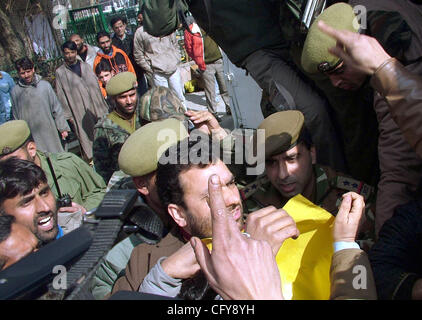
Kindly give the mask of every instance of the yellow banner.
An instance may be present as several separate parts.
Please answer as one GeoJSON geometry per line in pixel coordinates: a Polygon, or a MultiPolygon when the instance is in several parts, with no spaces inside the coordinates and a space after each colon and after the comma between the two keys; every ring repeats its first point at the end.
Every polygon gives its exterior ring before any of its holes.
{"type": "MultiPolygon", "coordinates": [[[[331,214],[322,208],[314,204],[299,194],[289,200],[283,208],[294,220],[300,232],[300,236],[296,240],[290,239],[285,240],[276,257],[276,260],[279,268],[283,291],[284,298],[288,300],[328,300],[330,296],[330,279],[329,274],[333,252],[333,245],[332,230],[334,218],[331,214]]],[[[212,250],[212,238],[201,239],[207,246],[209,250],[212,250]]]]}
{"type": "Polygon", "coordinates": [[[300,232],[300,236],[296,240],[288,239],[284,242],[277,255],[276,259],[279,269],[282,283],[284,299],[299,300],[328,300],[330,295],[330,281],[329,274],[333,250],[332,225],[333,227],[334,218],[329,212],[314,204],[299,194],[288,201],[283,208],[295,221],[300,232]]]}

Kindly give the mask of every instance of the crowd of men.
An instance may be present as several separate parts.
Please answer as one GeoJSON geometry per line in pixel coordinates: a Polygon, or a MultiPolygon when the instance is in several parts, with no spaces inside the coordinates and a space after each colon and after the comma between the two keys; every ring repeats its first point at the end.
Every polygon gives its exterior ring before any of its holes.
{"type": "Polygon", "coordinates": [[[212,9],[191,1],[182,1],[184,8],[185,46],[204,80],[207,110],[195,111],[187,109],[179,70],[180,56],[174,29],[164,31],[155,11],[168,18],[170,7],[160,7],[159,1],[145,4],[138,16],[139,27],[134,34],[127,32],[125,18],[114,18],[111,22],[114,36],[102,31],[97,34],[97,47],[86,44],[80,35],[74,34],[62,46],[64,62],[56,71],[55,88],[36,74],[33,62],[26,57],[16,61],[19,83],[10,82],[3,73],[10,96],[0,126],[0,269],[5,269],[31,253],[81,226],[85,217],[100,205],[107,191],[113,189],[135,189],[138,193],[137,205],[128,214],[139,230],[120,239],[103,258],[91,281],[90,290],[95,299],[106,299],[120,291],[187,299],[422,299],[422,206],[421,201],[422,155],[420,122],[422,118],[422,6],[420,1],[391,1],[353,0],[348,3],[333,1],[314,21],[305,35],[286,29],[292,13],[283,4],[266,1],[253,3],[246,9],[242,0],[235,0],[236,10],[228,10],[223,1],[214,1],[212,9]],[[216,111],[216,80],[228,114],[230,105],[222,73],[222,49],[234,64],[247,70],[263,90],[262,108],[265,118],[249,137],[243,130],[225,130],[216,111]],[[64,142],[72,131],[80,143],[80,157],[64,150],[64,142]],[[364,285],[356,286],[356,266],[365,269],[364,285]],[[250,176],[245,168],[263,165],[266,171],[250,176]],[[353,6],[365,6],[365,19],[358,20],[353,6]],[[264,153],[251,162],[247,155],[250,150],[264,153]]]}

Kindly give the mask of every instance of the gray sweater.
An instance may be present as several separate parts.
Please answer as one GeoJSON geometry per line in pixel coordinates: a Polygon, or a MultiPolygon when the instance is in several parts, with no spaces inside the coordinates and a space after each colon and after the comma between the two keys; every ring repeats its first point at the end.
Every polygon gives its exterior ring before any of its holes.
{"type": "Polygon", "coordinates": [[[59,132],[68,131],[70,130],[64,116],[62,106],[49,82],[42,80],[41,76],[35,74],[33,82],[28,85],[19,80],[17,85],[13,89],[11,93],[12,105],[12,114],[14,119],[27,121],[38,150],[56,153],[64,151],[61,142],[59,132]]]}

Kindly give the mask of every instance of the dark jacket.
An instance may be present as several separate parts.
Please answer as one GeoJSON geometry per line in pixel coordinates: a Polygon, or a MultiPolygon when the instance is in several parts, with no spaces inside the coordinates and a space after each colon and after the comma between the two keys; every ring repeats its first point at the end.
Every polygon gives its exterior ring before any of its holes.
{"type": "Polygon", "coordinates": [[[144,278],[149,272],[151,268],[155,265],[159,258],[171,255],[184,245],[184,241],[182,241],[178,232],[178,228],[176,228],[170,232],[158,243],[154,245],[143,243],[134,248],[128,263],[126,267],[124,275],[117,279],[113,287],[112,294],[113,294],[119,291],[137,291],[144,278]]]}
{"type": "Polygon", "coordinates": [[[422,278],[422,196],[416,201],[412,201],[407,204],[397,207],[392,218],[386,221],[379,233],[379,239],[372,248],[369,254],[369,257],[373,271],[379,299],[400,299],[410,300],[413,286],[418,279],[422,278]]]}

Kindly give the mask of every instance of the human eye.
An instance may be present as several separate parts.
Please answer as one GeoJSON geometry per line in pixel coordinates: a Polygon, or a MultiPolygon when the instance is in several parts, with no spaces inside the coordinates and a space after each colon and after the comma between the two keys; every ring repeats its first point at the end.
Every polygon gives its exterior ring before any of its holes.
{"type": "Polygon", "coordinates": [[[227,185],[231,187],[234,186],[236,186],[236,181],[234,177],[232,180],[231,179],[227,185]]]}
{"type": "Polygon", "coordinates": [[[46,197],[44,196],[48,196],[50,193],[50,189],[48,188],[46,188],[40,191],[40,195],[46,197]]]}
{"type": "Polygon", "coordinates": [[[19,207],[25,207],[29,206],[32,201],[35,198],[32,196],[28,197],[26,197],[22,199],[19,203],[19,207]]]}
{"type": "Polygon", "coordinates": [[[292,154],[294,155],[289,155],[285,160],[290,163],[297,161],[297,160],[299,156],[298,154],[292,154]]]}

